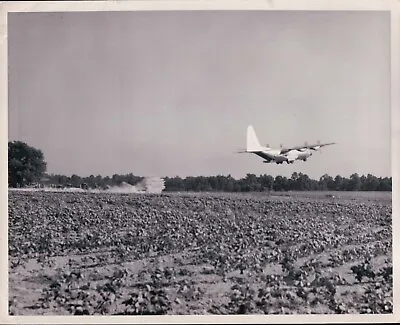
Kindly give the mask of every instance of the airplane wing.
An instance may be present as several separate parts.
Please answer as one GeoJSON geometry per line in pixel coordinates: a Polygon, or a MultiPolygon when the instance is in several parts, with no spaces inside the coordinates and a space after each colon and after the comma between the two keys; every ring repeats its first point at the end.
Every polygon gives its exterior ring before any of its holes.
{"type": "Polygon", "coordinates": [[[322,143],[324,144],[319,143],[311,145],[298,146],[287,148],[282,148],[281,150],[281,154],[284,154],[292,150],[301,150],[299,151],[306,149],[317,150],[325,146],[336,144],[336,143],[331,142],[333,143],[322,143]]]}
{"type": "Polygon", "coordinates": [[[308,149],[315,150],[317,150],[323,147],[330,145],[337,144],[333,142],[331,143],[327,143],[321,144],[319,143],[314,145],[308,146],[308,149]]]}

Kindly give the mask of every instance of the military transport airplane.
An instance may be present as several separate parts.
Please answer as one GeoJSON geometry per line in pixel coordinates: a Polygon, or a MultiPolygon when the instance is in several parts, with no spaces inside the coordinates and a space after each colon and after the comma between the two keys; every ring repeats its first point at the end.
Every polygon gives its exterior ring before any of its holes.
{"type": "Polygon", "coordinates": [[[318,151],[322,147],[335,144],[336,143],[327,143],[323,144],[319,143],[312,145],[307,145],[307,143],[303,146],[298,146],[287,148],[283,148],[282,144],[280,149],[270,148],[269,145],[265,146],[260,145],[257,137],[253,127],[250,125],[247,129],[247,147],[245,151],[239,151],[239,153],[252,153],[264,159],[263,163],[271,163],[282,164],[284,161],[288,164],[294,163],[295,160],[299,160],[306,161],[313,153],[313,151],[318,151]]]}

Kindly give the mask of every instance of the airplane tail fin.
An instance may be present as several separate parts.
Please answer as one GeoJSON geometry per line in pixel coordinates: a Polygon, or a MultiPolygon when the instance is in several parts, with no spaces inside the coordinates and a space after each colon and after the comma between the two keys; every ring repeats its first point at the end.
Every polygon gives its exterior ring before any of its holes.
{"type": "Polygon", "coordinates": [[[246,151],[249,152],[261,151],[263,148],[260,144],[256,135],[254,128],[250,125],[247,129],[247,146],[246,151]]]}

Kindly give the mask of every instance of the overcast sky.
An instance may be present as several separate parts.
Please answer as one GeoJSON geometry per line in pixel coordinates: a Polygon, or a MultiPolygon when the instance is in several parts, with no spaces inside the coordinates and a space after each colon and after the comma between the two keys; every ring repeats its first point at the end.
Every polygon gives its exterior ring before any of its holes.
{"type": "Polygon", "coordinates": [[[101,174],[128,173],[139,175],[176,176],[230,174],[235,177],[242,177],[247,173],[281,175],[289,176],[296,170],[317,179],[324,174],[349,176],[353,173],[390,176],[390,13],[368,12],[243,12],[172,12],[9,13],[9,140],[21,140],[42,150],[48,163],[48,172],[85,176],[101,174]],[[296,162],[292,165],[272,165],[262,163],[262,159],[254,155],[239,155],[234,152],[246,145],[246,129],[249,124],[253,125],[261,142],[271,146],[308,144],[318,141],[339,143],[316,154],[307,162],[296,162]]]}

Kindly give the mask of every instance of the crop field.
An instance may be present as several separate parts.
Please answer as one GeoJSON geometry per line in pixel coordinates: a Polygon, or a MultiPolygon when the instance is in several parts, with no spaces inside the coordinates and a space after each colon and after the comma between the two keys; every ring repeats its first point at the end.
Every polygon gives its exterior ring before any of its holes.
{"type": "Polygon", "coordinates": [[[393,313],[392,282],[392,210],[391,193],[375,194],[340,193],[230,194],[187,194],[183,193],[159,194],[65,193],[17,191],[9,191],[9,313],[13,315],[115,315],[210,314],[310,314],[393,313]]]}

